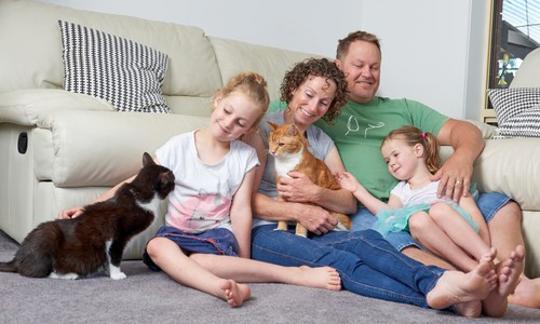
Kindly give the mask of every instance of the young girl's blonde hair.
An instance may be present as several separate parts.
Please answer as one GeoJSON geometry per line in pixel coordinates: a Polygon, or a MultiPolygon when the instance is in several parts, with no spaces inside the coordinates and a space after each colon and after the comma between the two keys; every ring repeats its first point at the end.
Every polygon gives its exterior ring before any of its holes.
{"type": "Polygon", "coordinates": [[[269,95],[266,88],[267,83],[261,75],[253,72],[242,72],[231,78],[223,88],[216,92],[214,96],[214,100],[218,97],[224,98],[234,92],[238,92],[248,96],[261,111],[260,115],[253,125],[254,126],[258,125],[260,121],[263,117],[267,110],[269,105],[269,95]]]}
{"type": "Polygon", "coordinates": [[[421,144],[424,149],[424,156],[426,165],[429,171],[433,174],[437,172],[441,164],[441,160],[439,154],[439,144],[437,138],[432,134],[428,132],[424,132],[416,127],[409,125],[407,125],[394,130],[385,137],[382,142],[381,147],[389,140],[394,139],[400,139],[405,140],[408,145],[412,147],[417,144],[421,144]]]}

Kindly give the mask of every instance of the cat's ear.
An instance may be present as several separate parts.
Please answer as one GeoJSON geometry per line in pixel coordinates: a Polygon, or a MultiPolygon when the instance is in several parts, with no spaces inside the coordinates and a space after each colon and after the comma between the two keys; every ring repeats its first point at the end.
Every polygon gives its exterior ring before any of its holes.
{"type": "Polygon", "coordinates": [[[295,136],[299,134],[300,132],[296,125],[294,124],[290,124],[287,130],[287,135],[291,136],[295,136]]]}
{"type": "Polygon", "coordinates": [[[146,167],[146,166],[155,164],[152,157],[146,152],[144,152],[143,157],[143,166],[146,167]]]}
{"type": "Polygon", "coordinates": [[[278,127],[278,125],[269,121],[267,121],[268,125],[270,126],[272,130],[276,130],[278,127]]]}

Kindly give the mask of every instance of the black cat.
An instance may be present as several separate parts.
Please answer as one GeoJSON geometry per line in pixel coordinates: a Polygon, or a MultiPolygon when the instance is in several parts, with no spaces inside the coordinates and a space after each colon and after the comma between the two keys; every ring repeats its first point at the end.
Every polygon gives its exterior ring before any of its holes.
{"type": "Polygon", "coordinates": [[[174,188],[174,175],[169,169],[156,164],[148,153],[143,154],[143,167],[133,181],[122,185],[111,199],[85,206],[82,214],[77,218],[56,220],[43,223],[29,233],[22,243],[13,260],[9,262],[0,262],[0,272],[17,272],[23,276],[74,279],[91,274],[103,268],[107,271],[112,279],[123,279],[127,277],[119,268],[123,251],[129,239],[150,226],[158,212],[160,203],[174,188]]]}

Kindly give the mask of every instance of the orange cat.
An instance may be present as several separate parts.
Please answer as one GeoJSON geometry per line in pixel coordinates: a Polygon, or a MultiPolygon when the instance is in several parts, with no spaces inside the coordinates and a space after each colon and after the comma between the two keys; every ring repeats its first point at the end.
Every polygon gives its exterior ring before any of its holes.
{"type": "MultiPolygon", "coordinates": [[[[334,176],[323,161],[319,160],[310,153],[307,148],[308,144],[307,140],[294,124],[289,124],[277,125],[268,121],[272,130],[269,136],[269,152],[275,157],[276,179],[276,183],[279,183],[280,177],[287,176],[288,172],[293,171],[297,171],[304,174],[315,184],[321,187],[333,190],[337,190],[341,189],[334,176]]],[[[342,229],[350,229],[352,224],[348,216],[340,213],[331,213],[336,216],[339,222],[338,227],[342,229]]],[[[298,222],[296,225],[296,234],[302,236],[307,237],[307,229],[298,222]]],[[[284,221],[278,221],[278,230],[287,230],[287,223],[284,221]]],[[[279,201],[285,199],[282,197],[278,196],[279,201]]]]}

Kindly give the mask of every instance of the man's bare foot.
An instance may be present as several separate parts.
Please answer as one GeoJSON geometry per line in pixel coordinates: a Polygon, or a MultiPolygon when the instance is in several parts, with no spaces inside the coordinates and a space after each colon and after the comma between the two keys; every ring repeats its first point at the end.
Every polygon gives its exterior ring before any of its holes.
{"type": "Polygon", "coordinates": [[[519,282],[521,265],[522,265],[524,258],[524,248],[522,245],[518,245],[514,251],[512,251],[510,256],[507,260],[503,261],[500,267],[499,274],[499,278],[498,293],[503,296],[507,296],[512,293],[513,293],[515,289],[519,282]]]}
{"type": "Polygon", "coordinates": [[[455,313],[456,313],[465,317],[470,318],[475,318],[480,316],[482,312],[482,303],[479,301],[471,301],[469,302],[461,303],[453,305],[452,307],[455,313]]]}
{"type": "Polygon", "coordinates": [[[530,279],[522,275],[516,288],[513,294],[508,296],[508,301],[509,303],[532,308],[540,308],[540,278],[530,279]]]}
{"type": "Polygon", "coordinates": [[[314,268],[306,266],[299,266],[297,276],[294,278],[292,283],[299,285],[316,288],[320,288],[337,291],[341,290],[341,282],[339,274],[335,269],[327,266],[323,267],[318,267],[314,268]]]}
{"type": "Polygon", "coordinates": [[[508,301],[508,297],[515,289],[519,282],[521,265],[524,258],[524,246],[518,245],[514,251],[512,251],[509,258],[501,262],[498,266],[498,288],[491,292],[483,302],[483,309],[485,314],[492,317],[501,317],[506,313],[508,301]]]}
{"type": "Polygon", "coordinates": [[[467,273],[449,270],[444,272],[437,282],[435,286],[426,296],[426,301],[431,308],[438,309],[446,308],[452,305],[473,301],[478,301],[484,299],[492,290],[496,288],[497,282],[497,276],[492,262],[495,256],[494,250],[482,257],[478,265],[471,271],[467,273]]]}
{"type": "Polygon", "coordinates": [[[244,301],[250,298],[251,292],[250,288],[246,285],[237,283],[233,280],[228,280],[224,279],[220,286],[220,287],[223,292],[222,298],[226,300],[228,304],[232,307],[238,307],[242,305],[244,301]]]}

